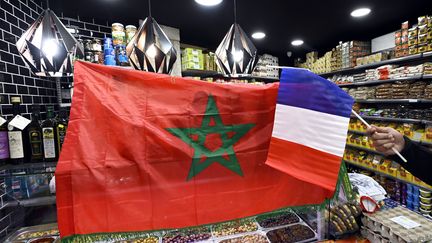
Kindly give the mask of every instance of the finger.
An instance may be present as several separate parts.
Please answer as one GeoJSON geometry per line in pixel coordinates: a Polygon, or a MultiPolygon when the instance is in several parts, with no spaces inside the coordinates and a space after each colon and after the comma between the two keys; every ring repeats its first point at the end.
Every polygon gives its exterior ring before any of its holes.
{"type": "Polygon", "coordinates": [[[374,126],[370,126],[372,127],[367,128],[366,132],[368,136],[370,136],[376,132],[376,127],[374,126]]]}
{"type": "Polygon", "coordinates": [[[381,133],[389,133],[393,130],[391,128],[387,127],[376,127],[376,132],[381,133]]]}
{"type": "Polygon", "coordinates": [[[393,135],[389,133],[375,132],[375,133],[371,135],[371,138],[374,140],[391,139],[393,138],[393,135]]]}
{"type": "Polygon", "coordinates": [[[390,139],[386,139],[374,140],[373,143],[374,146],[384,146],[382,145],[393,143],[394,145],[394,138],[390,139]]]}
{"type": "Polygon", "coordinates": [[[380,146],[375,146],[375,149],[380,152],[389,152],[389,150],[392,150],[390,149],[396,145],[393,143],[387,143],[385,144],[384,144],[380,146]]]}

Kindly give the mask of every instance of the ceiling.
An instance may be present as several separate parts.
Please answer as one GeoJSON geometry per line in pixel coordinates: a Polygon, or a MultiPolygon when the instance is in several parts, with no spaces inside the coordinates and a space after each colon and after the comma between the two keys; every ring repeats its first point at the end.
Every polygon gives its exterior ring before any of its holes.
{"type": "MultiPolygon", "coordinates": [[[[260,53],[268,53],[279,56],[282,64],[290,63],[286,53],[291,50],[294,57],[303,57],[306,52],[313,50],[319,51],[321,55],[335,46],[339,41],[360,40],[367,40],[390,32],[400,28],[400,23],[408,19],[412,25],[418,16],[432,14],[432,1],[426,0],[311,0],[290,1],[286,0],[237,0],[237,21],[249,35],[258,30],[266,32],[267,37],[262,40],[253,40],[260,53]],[[372,9],[371,14],[363,18],[354,19],[349,14],[353,9],[365,6],[372,9]],[[306,43],[300,47],[294,47],[289,44],[295,38],[302,38],[306,43]]],[[[199,5],[193,0],[152,0],[152,15],[161,24],[175,27],[181,30],[181,42],[215,49],[233,22],[233,0],[225,0],[219,5],[212,7],[206,7],[199,5]]],[[[93,18],[111,22],[137,25],[138,19],[144,19],[148,14],[148,5],[146,0],[65,0],[59,1],[50,0],[50,6],[59,16],[62,12],[67,17],[93,18]]]]}

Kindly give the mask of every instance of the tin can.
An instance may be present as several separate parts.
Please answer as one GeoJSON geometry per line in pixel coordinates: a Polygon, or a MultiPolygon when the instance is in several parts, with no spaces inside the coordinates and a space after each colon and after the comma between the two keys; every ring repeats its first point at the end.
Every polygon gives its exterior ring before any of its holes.
{"type": "Polygon", "coordinates": [[[112,38],[110,38],[106,37],[105,39],[104,37],[104,49],[111,48],[112,50],[113,46],[112,38]]]}
{"type": "Polygon", "coordinates": [[[126,47],[124,45],[120,45],[116,47],[116,52],[117,62],[119,66],[128,66],[129,64],[127,55],[126,51],[126,47]]]}
{"type": "Polygon", "coordinates": [[[112,66],[116,66],[116,62],[115,57],[114,55],[107,55],[106,57],[105,55],[104,64],[107,65],[112,66]]]}

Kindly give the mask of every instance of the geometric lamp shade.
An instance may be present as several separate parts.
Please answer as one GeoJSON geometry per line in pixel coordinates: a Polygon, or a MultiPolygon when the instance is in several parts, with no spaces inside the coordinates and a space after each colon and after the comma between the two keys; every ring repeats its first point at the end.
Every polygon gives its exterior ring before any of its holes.
{"type": "Polygon", "coordinates": [[[127,54],[131,63],[135,69],[145,71],[159,73],[170,74],[173,69],[175,61],[177,60],[177,54],[174,46],[153,17],[149,16],[144,21],[132,39],[128,44],[126,48],[127,54]]]}
{"type": "Polygon", "coordinates": [[[220,44],[215,53],[217,62],[216,62],[219,67],[223,72],[226,75],[233,77],[247,76],[251,74],[255,68],[258,61],[257,50],[251,41],[246,34],[238,24],[234,23],[230,28],[228,32],[220,44]]]}
{"type": "Polygon", "coordinates": [[[80,55],[84,55],[84,51],[82,47],[77,41],[69,32],[52,10],[46,9],[21,37],[16,44],[18,50],[27,66],[29,67],[36,76],[47,77],[67,77],[73,75],[73,62],[76,54],[80,55]]]}

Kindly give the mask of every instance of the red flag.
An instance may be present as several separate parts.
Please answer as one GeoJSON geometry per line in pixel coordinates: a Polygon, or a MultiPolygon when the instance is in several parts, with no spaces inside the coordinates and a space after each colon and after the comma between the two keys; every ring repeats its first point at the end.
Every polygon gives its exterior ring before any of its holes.
{"type": "Polygon", "coordinates": [[[254,215],[290,206],[319,204],[334,193],[313,183],[302,181],[265,165],[273,124],[278,84],[263,85],[225,84],[208,83],[194,80],[77,62],[74,76],[75,88],[68,131],[56,172],[58,220],[61,237],[79,234],[137,231],[186,227],[230,220],[254,215]]]}

